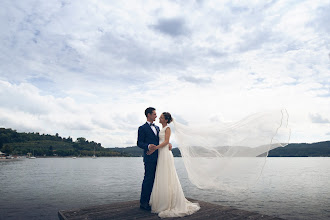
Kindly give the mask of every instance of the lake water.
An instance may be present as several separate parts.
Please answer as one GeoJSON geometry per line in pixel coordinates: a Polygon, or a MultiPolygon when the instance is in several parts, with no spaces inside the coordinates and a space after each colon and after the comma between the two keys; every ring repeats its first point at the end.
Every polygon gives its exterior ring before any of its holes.
{"type": "MultiPolygon", "coordinates": [[[[38,158],[34,160],[26,159],[15,161],[0,161],[0,219],[58,219],[57,211],[111,203],[119,201],[139,200],[140,190],[144,172],[142,158],[99,158],[95,159],[89,158],[38,158]]],[[[200,190],[190,183],[183,162],[181,158],[175,158],[175,165],[186,197],[257,212],[287,219],[330,219],[330,158],[268,158],[262,176],[255,187],[244,193],[226,192],[214,192],[206,190],[200,190]]]]}

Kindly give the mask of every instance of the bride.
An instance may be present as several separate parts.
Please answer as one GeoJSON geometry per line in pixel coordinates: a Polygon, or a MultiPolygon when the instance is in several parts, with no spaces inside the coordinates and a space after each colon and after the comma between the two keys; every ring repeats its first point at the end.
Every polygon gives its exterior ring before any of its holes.
{"type": "Polygon", "coordinates": [[[174,160],[172,152],[168,150],[169,148],[169,142],[171,134],[171,130],[168,124],[172,122],[172,118],[170,113],[164,112],[159,118],[159,123],[162,123],[162,128],[159,134],[159,145],[155,149],[149,150],[147,154],[150,155],[156,150],[158,149],[158,155],[156,171],[155,177],[149,204],[150,204],[152,213],[158,213],[159,217],[163,218],[168,217],[182,217],[187,215],[191,215],[200,209],[199,203],[193,203],[187,200],[184,195],[176,170],[174,164],[174,160]]]}

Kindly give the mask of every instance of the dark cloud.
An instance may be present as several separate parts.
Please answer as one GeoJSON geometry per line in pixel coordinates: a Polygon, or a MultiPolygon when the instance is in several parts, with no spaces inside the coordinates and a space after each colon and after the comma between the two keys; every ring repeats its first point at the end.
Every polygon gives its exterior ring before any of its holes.
{"type": "Polygon", "coordinates": [[[171,18],[167,19],[163,18],[160,18],[157,22],[157,24],[156,25],[152,25],[151,27],[156,30],[159,31],[164,34],[169,35],[173,37],[177,37],[183,35],[183,36],[190,35],[190,32],[188,28],[184,19],[185,18],[171,18]]]}
{"type": "Polygon", "coordinates": [[[322,117],[320,114],[316,113],[314,114],[309,114],[309,116],[312,122],[315,123],[330,123],[330,121],[327,119],[322,117]]]}
{"type": "Polygon", "coordinates": [[[212,79],[208,77],[202,77],[186,76],[182,76],[178,78],[180,81],[191,82],[189,83],[200,84],[204,84],[211,83],[212,81],[212,79]]]}

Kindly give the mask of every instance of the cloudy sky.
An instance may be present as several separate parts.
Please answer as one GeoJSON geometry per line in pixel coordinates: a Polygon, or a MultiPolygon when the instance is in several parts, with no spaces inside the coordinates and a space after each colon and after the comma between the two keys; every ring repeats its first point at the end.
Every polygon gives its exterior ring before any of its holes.
{"type": "Polygon", "coordinates": [[[190,124],[197,121],[210,122],[235,122],[250,114],[261,111],[286,108],[289,113],[292,132],[291,142],[313,142],[330,140],[330,4],[328,0],[264,1],[177,1],[173,1],[48,0],[2,0],[0,10],[0,127],[11,128],[21,132],[59,133],[62,137],[82,137],[101,143],[105,147],[122,147],[136,145],[137,127],[145,122],[144,109],[149,106],[156,106],[158,114],[168,110],[179,121],[190,124]]]}

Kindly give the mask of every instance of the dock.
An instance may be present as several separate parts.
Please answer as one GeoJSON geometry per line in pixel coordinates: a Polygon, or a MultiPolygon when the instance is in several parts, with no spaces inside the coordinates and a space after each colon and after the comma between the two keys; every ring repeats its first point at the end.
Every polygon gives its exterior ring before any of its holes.
{"type": "MultiPolygon", "coordinates": [[[[62,210],[58,212],[58,216],[60,220],[98,220],[121,219],[130,219],[157,220],[162,219],[156,214],[146,211],[139,208],[139,200],[134,201],[122,202],[103,205],[94,206],[70,210],[62,210]]],[[[219,205],[187,198],[190,201],[200,203],[201,209],[197,212],[192,215],[183,217],[184,220],[201,219],[215,219],[222,220],[220,219],[228,220],[232,219],[239,220],[244,220],[248,219],[253,220],[259,219],[268,220],[281,220],[281,218],[269,216],[253,212],[237,209],[231,207],[219,205]]],[[[182,219],[180,218],[166,218],[166,220],[175,219],[182,219]]]]}

